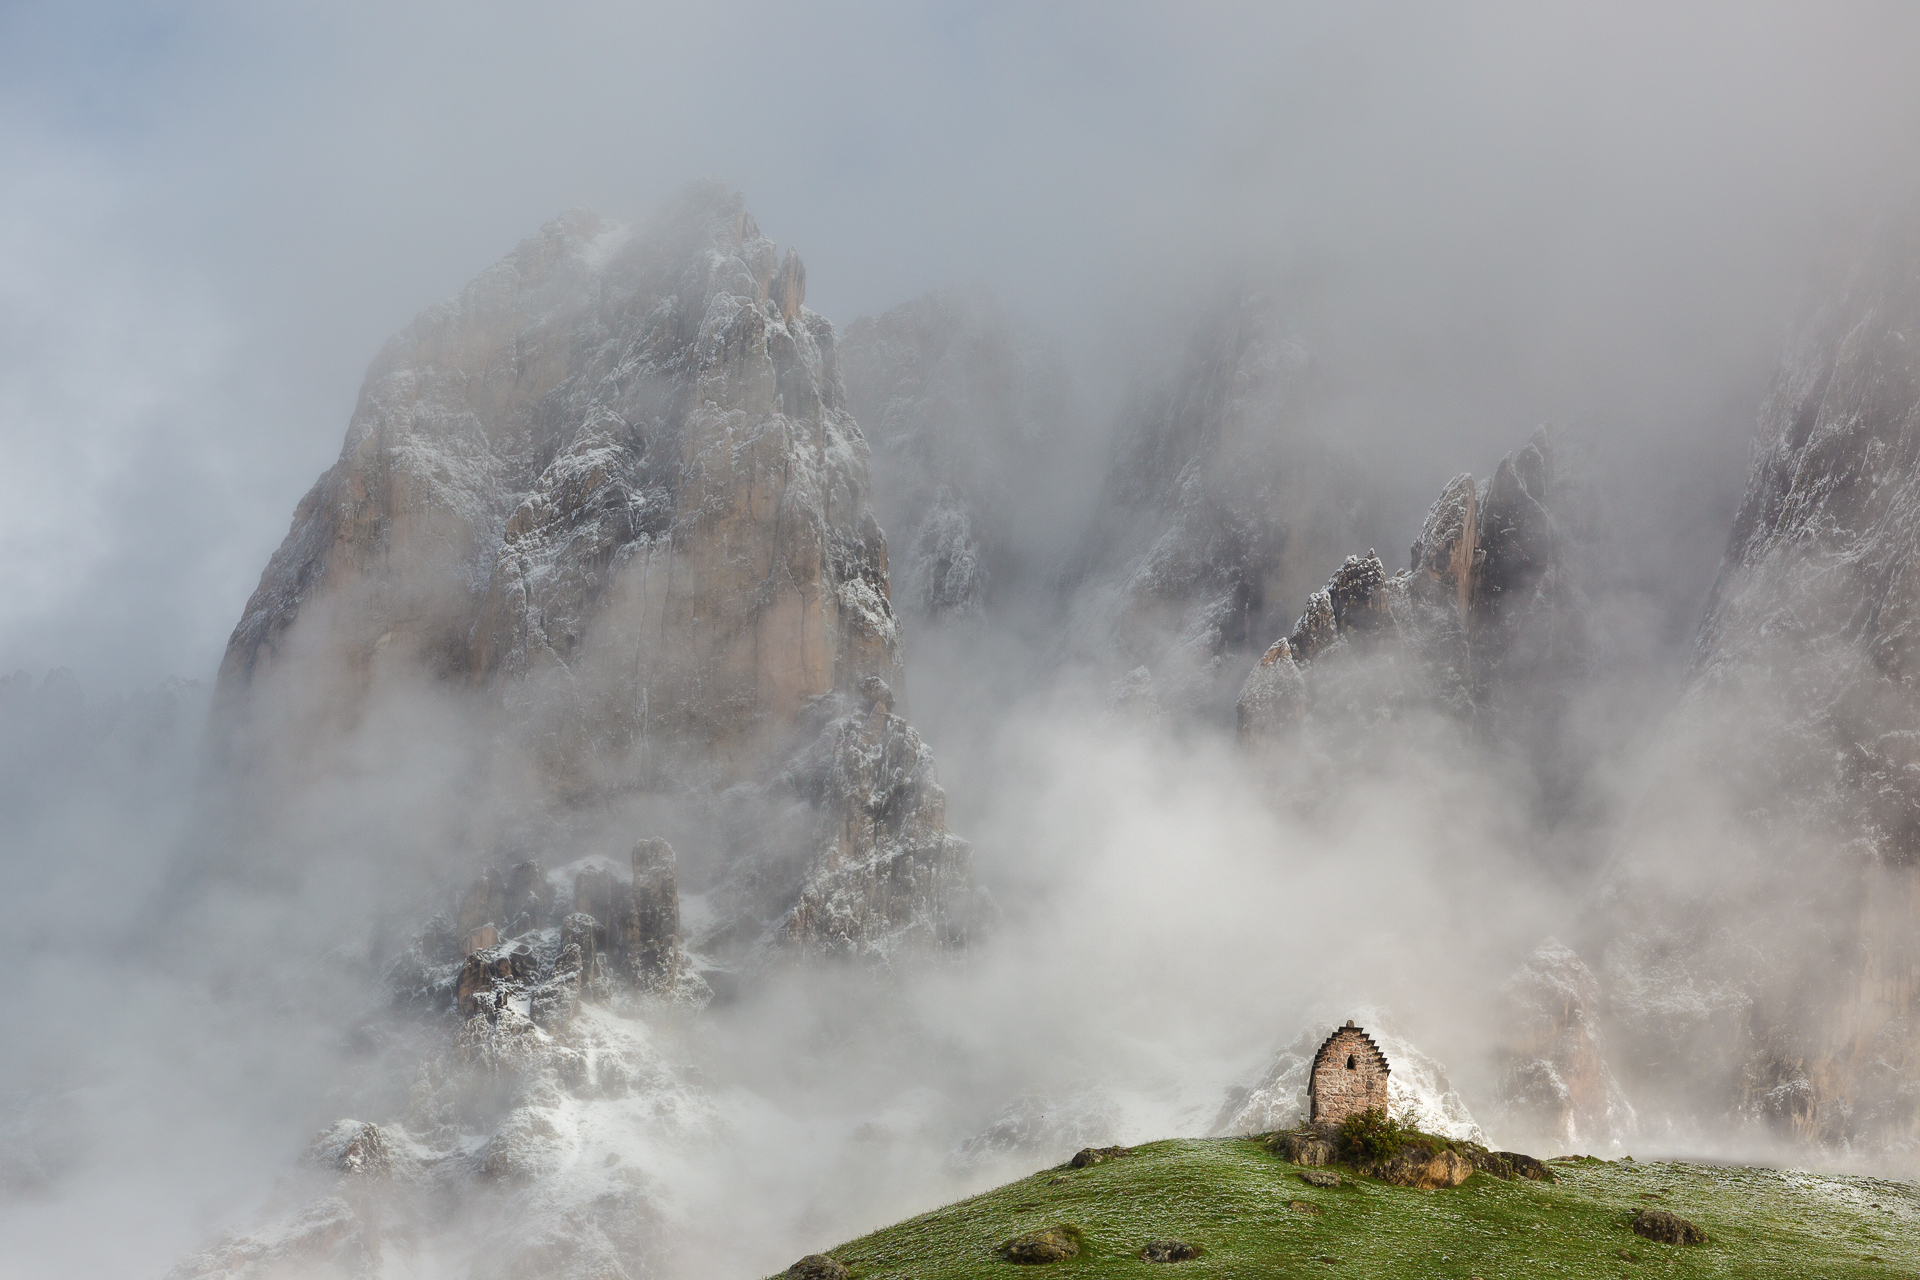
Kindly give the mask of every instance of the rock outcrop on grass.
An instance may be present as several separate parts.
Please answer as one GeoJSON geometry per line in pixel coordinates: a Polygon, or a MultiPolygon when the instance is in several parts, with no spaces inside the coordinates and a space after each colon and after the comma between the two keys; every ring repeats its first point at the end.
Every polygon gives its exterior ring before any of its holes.
{"type": "Polygon", "coordinates": [[[1488,1150],[1473,1148],[1467,1153],[1476,1170],[1506,1180],[1518,1178],[1535,1181],[1554,1182],[1553,1174],[1546,1164],[1535,1157],[1516,1152],[1488,1150]]]}
{"type": "Polygon", "coordinates": [[[1337,1163],[1392,1185],[1421,1189],[1459,1186],[1477,1171],[1503,1179],[1554,1180],[1543,1161],[1520,1153],[1491,1151],[1479,1144],[1422,1133],[1376,1112],[1353,1117],[1342,1126],[1321,1122],[1273,1135],[1265,1141],[1269,1150],[1301,1168],[1300,1178],[1314,1186],[1339,1186],[1339,1174],[1324,1167],[1337,1163]]]}
{"type": "Polygon", "coordinates": [[[1181,1240],[1158,1240],[1148,1242],[1142,1249],[1139,1256],[1145,1261],[1151,1263],[1173,1263],[1193,1260],[1202,1256],[1205,1251],[1199,1246],[1181,1240]]]}
{"type": "Polygon", "coordinates": [[[1332,1163],[1338,1158],[1337,1131],[1330,1126],[1322,1127],[1307,1126],[1302,1129],[1275,1134],[1269,1141],[1269,1148],[1276,1154],[1294,1164],[1315,1168],[1332,1163]]]}
{"type": "Polygon", "coordinates": [[[1047,1264],[1073,1258],[1079,1254],[1082,1242],[1080,1230],[1070,1225],[1056,1225],[1021,1234],[1002,1243],[996,1251],[1009,1262],[1030,1265],[1047,1264]]]}
{"type": "Polygon", "coordinates": [[[1432,1146],[1416,1143],[1406,1147],[1390,1159],[1360,1166],[1360,1172],[1397,1186],[1428,1190],[1462,1185],[1474,1172],[1474,1166],[1468,1158],[1446,1146],[1432,1146]]]}
{"type": "Polygon", "coordinates": [[[1639,1211],[1631,1225],[1635,1234],[1657,1242],[1680,1245],[1704,1244],[1707,1240],[1707,1234],[1695,1224],[1666,1210],[1649,1208],[1639,1211]]]}
{"type": "Polygon", "coordinates": [[[1109,1146],[1100,1148],[1083,1148],[1072,1157],[1069,1163],[1075,1169],[1090,1167],[1113,1159],[1131,1155],[1131,1150],[1123,1146],[1109,1146]]]}
{"type": "Polygon", "coordinates": [[[790,1266],[785,1274],[792,1280],[849,1280],[850,1270],[845,1264],[829,1255],[813,1253],[802,1258],[790,1266]]]}

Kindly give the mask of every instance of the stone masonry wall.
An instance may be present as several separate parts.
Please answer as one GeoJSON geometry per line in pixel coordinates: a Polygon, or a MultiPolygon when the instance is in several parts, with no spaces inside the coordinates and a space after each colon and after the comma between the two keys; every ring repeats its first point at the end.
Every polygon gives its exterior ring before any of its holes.
{"type": "Polygon", "coordinates": [[[1370,1109],[1387,1109],[1389,1064],[1372,1039],[1350,1021],[1334,1032],[1316,1054],[1309,1082],[1310,1116],[1311,1120],[1339,1122],[1349,1115],[1370,1109]]]}

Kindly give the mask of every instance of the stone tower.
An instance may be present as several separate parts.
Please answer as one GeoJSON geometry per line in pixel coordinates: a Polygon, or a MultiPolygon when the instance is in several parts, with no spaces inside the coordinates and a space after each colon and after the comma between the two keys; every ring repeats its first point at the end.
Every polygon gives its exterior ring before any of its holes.
{"type": "Polygon", "coordinates": [[[1321,1046],[1314,1059],[1308,1086],[1310,1121],[1338,1123],[1350,1115],[1371,1109],[1386,1110],[1388,1102],[1389,1063],[1372,1039],[1349,1018],[1344,1027],[1336,1029],[1321,1046]]]}

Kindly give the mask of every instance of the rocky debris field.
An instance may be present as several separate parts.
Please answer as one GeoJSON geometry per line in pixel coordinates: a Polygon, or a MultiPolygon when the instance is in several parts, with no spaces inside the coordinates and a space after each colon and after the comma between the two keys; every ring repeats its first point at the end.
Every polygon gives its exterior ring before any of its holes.
{"type": "Polygon", "coordinates": [[[1323,1170],[1295,1166],[1276,1153],[1270,1137],[1164,1141],[1135,1147],[1128,1158],[1075,1167],[1063,1164],[828,1250],[854,1280],[962,1280],[1052,1266],[1088,1276],[1160,1274],[1159,1265],[1176,1264],[1182,1276],[1263,1277],[1536,1277],[1911,1277],[1920,1271],[1920,1186],[1878,1179],[1678,1163],[1571,1157],[1545,1162],[1551,1180],[1476,1170],[1459,1185],[1431,1191],[1397,1187],[1349,1168],[1336,1180],[1295,1176],[1323,1170]],[[1040,1241],[1071,1243],[1072,1252],[1038,1247],[1040,1241]]]}

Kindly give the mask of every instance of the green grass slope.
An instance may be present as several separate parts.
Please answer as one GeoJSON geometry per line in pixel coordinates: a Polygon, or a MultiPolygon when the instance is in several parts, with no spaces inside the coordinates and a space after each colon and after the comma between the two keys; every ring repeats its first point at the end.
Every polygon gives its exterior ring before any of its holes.
{"type": "Polygon", "coordinates": [[[1163,1141],[1138,1147],[1133,1155],[1081,1170],[1058,1166],[831,1249],[858,1280],[966,1280],[1041,1276],[1186,1278],[1215,1277],[1478,1277],[1493,1280],[1545,1277],[1905,1277],[1920,1280],[1920,1186],[1877,1179],[1670,1163],[1554,1161],[1555,1183],[1506,1182],[1478,1173],[1459,1188],[1417,1192],[1344,1173],[1339,1189],[1305,1185],[1294,1167],[1248,1139],[1163,1141]],[[1073,1224],[1085,1234],[1079,1257],[1045,1266],[1017,1266],[999,1259],[995,1246],[1015,1234],[1054,1224],[1073,1224]],[[1706,1229],[1710,1243],[1698,1246],[1660,1245],[1634,1235],[1627,1224],[1648,1205],[1669,1209],[1706,1229]],[[1148,1239],[1178,1238],[1204,1247],[1204,1257],[1176,1264],[1148,1264],[1137,1255],[1148,1239]]]}

